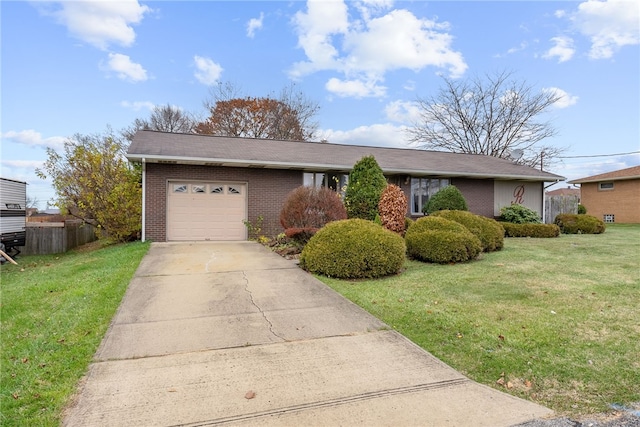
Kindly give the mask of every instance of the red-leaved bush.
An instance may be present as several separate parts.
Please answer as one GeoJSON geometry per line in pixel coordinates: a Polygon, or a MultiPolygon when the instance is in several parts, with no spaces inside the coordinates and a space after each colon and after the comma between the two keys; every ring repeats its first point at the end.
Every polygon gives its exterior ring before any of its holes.
{"type": "Polygon", "coordinates": [[[382,193],[378,206],[378,210],[382,226],[392,231],[402,235],[405,230],[405,218],[407,213],[408,203],[407,199],[401,188],[393,184],[388,184],[382,193]]]}
{"type": "Polygon", "coordinates": [[[291,191],[288,195],[280,214],[280,222],[285,231],[286,236],[304,244],[321,228],[331,221],[347,219],[347,212],[340,198],[336,192],[327,188],[322,187],[320,188],[301,186],[291,191]]]}

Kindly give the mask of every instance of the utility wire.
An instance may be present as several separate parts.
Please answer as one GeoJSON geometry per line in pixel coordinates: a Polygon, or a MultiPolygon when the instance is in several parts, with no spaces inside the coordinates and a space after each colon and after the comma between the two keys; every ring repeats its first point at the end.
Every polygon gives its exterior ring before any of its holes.
{"type": "Polygon", "coordinates": [[[625,155],[638,154],[640,153],[640,151],[635,151],[631,152],[621,153],[612,154],[592,155],[570,156],[558,156],[556,157],[562,159],[581,158],[588,158],[605,157],[609,157],[625,155]]]}

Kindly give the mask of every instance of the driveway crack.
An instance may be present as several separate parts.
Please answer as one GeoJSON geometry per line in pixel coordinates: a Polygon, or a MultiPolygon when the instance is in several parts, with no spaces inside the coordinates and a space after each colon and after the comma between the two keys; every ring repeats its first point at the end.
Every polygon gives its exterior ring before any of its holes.
{"type": "Polygon", "coordinates": [[[276,337],[281,340],[286,341],[284,338],[279,335],[274,331],[272,323],[266,315],[266,314],[261,308],[255,301],[252,293],[249,287],[249,280],[247,276],[245,271],[243,271],[243,277],[245,284],[245,290],[249,296],[252,305],[256,307],[263,317],[267,323],[270,332],[276,337]]]}

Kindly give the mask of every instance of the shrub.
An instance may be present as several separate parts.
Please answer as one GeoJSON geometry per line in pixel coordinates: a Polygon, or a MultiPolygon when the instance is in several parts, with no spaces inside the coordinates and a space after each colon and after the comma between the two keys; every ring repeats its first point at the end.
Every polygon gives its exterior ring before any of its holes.
{"type": "Polygon", "coordinates": [[[378,205],[381,195],[387,184],[386,180],[381,169],[373,156],[365,156],[355,164],[349,176],[349,181],[345,192],[344,201],[347,212],[349,218],[359,218],[373,221],[378,213],[378,205]]]}
{"type": "Polygon", "coordinates": [[[415,222],[412,218],[408,217],[405,217],[405,231],[415,222]]]}
{"type": "Polygon", "coordinates": [[[374,278],[398,273],[404,265],[406,249],[404,241],[402,237],[370,221],[361,219],[349,219],[329,223],[312,237],[304,248],[300,257],[300,266],[311,272],[337,278],[374,278]]]}
{"type": "Polygon", "coordinates": [[[430,214],[437,211],[444,210],[456,210],[467,211],[468,209],[466,201],[460,191],[454,185],[448,185],[448,186],[440,190],[430,198],[423,208],[423,212],[426,214],[430,214]]]}
{"type": "Polygon", "coordinates": [[[578,204],[578,214],[587,214],[587,210],[585,206],[582,204],[578,204]]]}
{"type": "Polygon", "coordinates": [[[409,256],[424,261],[438,263],[464,262],[476,258],[482,249],[481,241],[463,225],[454,221],[435,216],[427,216],[419,219],[408,228],[405,238],[409,256]]]}
{"type": "Polygon", "coordinates": [[[518,204],[513,204],[511,205],[502,207],[500,211],[501,213],[499,220],[512,223],[518,224],[535,223],[542,223],[541,219],[537,212],[525,206],[518,204]]]}
{"type": "Polygon", "coordinates": [[[521,237],[544,238],[549,238],[558,237],[560,234],[560,228],[554,224],[542,224],[536,223],[518,224],[506,222],[502,222],[501,224],[504,228],[506,237],[521,237]]]}
{"type": "Polygon", "coordinates": [[[344,206],[337,193],[327,188],[322,187],[318,188],[302,186],[293,190],[288,194],[280,214],[280,223],[284,229],[286,236],[302,244],[304,244],[321,228],[331,221],[346,219],[347,215],[344,206]]]}
{"type": "Polygon", "coordinates": [[[560,229],[563,234],[600,234],[604,232],[606,227],[603,221],[593,216],[585,214],[558,214],[555,219],[554,222],[560,229]]]}
{"type": "Polygon", "coordinates": [[[500,250],[504,247],[504,238],[505,230],[498,222],[493,219],[488,218],[465,211],[445,210],[434,212],[432,216],[439,216],[459,223],[463,225],[477,237],[481,242],[483,251],[488,252],[500,250]]]}
{"type": "Polygon", "coordinates": [[[382,226],[389,230],[399,234],[403,234],[405,230],[405,217],[407,212],[408,204],[407,198],[401,188],[393,184],[388,184],[382,193],[378,206],[379,214],[382,226]]]}

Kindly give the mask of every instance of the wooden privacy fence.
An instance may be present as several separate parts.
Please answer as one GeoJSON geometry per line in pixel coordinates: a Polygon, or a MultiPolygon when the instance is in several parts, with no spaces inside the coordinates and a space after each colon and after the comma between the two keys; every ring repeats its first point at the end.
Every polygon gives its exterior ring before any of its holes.
{"type": "Polygon", "coordinates": [[[28,222],[26,225],[26,242],[25,246],[22,250],[22,255],[44,255],[49,254],[62,253],[81,245],[97,240],[94,227],[81,221],[75,220],[69,220],[64,222],[28,222]]]}
{"type": "Polygon", "coordinates": [[[559,195],[557,196],[546,196],[545,215],[545,223],[553,223],[557,214],[566,213],[577,214],[578,212],[579,197],[576,195],[559,195]]]}

